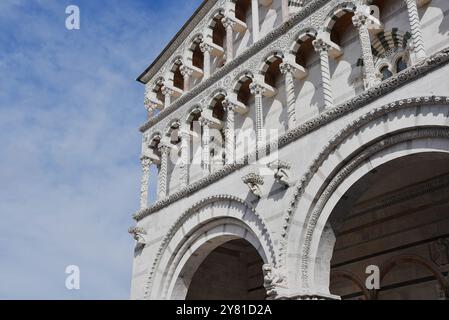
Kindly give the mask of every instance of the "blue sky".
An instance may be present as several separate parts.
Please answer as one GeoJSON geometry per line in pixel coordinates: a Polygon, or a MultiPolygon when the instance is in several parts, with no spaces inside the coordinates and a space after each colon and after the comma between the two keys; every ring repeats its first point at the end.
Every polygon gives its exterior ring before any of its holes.
{"type": "Polygon", "coordinates": [[[139,158],[141,137],[137,129],[145,120],[143,97],[144,87],[134,80],[156,57],[202,1],[198,0],[1,0],[0,5],[0,219],[0,299],[128,299],[129,295],[134,242],[126,230],[135,223],[130,217],[138,208],[140,172],[139,158]],[[73,264],[79,266],[81,271],[81,291],[70,291],[65,288],[65,267],[73,264]],[[65,27],[65,8],[71,4],[79,6],[81,13],[81,30],[68,31],[65,27]]]}

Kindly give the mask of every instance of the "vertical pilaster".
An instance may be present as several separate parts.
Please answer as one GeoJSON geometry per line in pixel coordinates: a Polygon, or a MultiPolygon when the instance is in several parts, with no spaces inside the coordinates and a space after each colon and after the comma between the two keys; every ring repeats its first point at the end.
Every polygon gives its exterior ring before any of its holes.
{"type": "Polygon", "coordinates": [[[164,144],[160,144],[159,149],[161,156],[161,161],[159,173],[159,179],[158,198],[161,199],[165,198],[167,195],[167,190],[168,168],[168,158],[170,150],[170,147],[164,144]]]}
{"type": "Polygon", "coordinates": [[[233,58],[233,50],[234,52],[233,43],[234,42],[233,35],[233,25],[234,27],[235,23],[233,20],[228,17],[224,17],[222,20],[223,26],[225,27],[226,31],[226,62],[230,62],[233,58]]]}
{"type": "Polygon", "coordinates": [[[409,19],[411,27],[411,32],[414,45],[414,51],[416,56],[417,62],[424,60],[426,58],[426,54],[421,24],[419,17],[417,5],[416,0],[406,0],[407,10],[408,8],[409,19]]]}
{"type": "Polygon", "coordinates": [[[252,23],[252,29],[253,43],[257,42],[258,41],[260,36],[259,23],[260,23],[259,18],[259,1],[257,0],[251,0],[252,23]]]}
{"type": "Polygon", "coordinates": [[[141,182],[140,203],[140,209],[142,210],[148,207],[148,193],[150,178],[150,167],[152,163],[151,159],[145,156],[142,156],[141,161],[142,175],[141,182]]]}
{"type": "Polygon", "coordinates": [[[283,62],[279,67],[281,72],[285,78],[285,84],[287,103],[288,125],[288,129],[293,129],[296,125],[296,109],[295,105],[296,101],[295,93],[294,78],[293,76],[294,70],[293,66],[287,62],[283,62]]]}
{"type": "Polygon", "coordinates": [[[313,41],[314,48],[318,53],[320,57],[320,62],[322,78],[323,93],[324,97],[325,107],[329,108],[333,106],[333,97],[331,81],[329,61],[329,51],[331,48],[322,38],[318,38],[313,41]]]}
{"type": "Polygon", "coordinates": [[[366,90],[380,83],[380,81],[376,75],[373,55],[372,53],[370,36],[367,24],[368,17],[365,12],[357,11],[352,18],[353,25],[357,28],[359,35],[361,46],[364,65],[365,72],[366,86],[366,90]]]}
{"type": "Polygon", "coordinates": [[[250,92],[255,96],[255,100],[256,126],[256,143],[257,149],[261,148],[262,147],[263,139],[263,104],[262,106],[263,93],[265,92],[265,88],[261,86],[262,85],[253,82],[250,86],[250,92]]]}

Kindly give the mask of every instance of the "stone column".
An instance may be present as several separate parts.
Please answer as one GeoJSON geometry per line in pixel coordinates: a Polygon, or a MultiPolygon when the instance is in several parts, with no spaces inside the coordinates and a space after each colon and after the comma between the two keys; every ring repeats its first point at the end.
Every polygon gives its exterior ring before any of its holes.
{"type": "Polygon", "coordinates": [[[185,188],[188,184],[189,167],[190,151],[189,144],[190,146],[190,136],[189,131],[190,131],[187,125],[186,126],[182,126],[180,130],[181,140],[181,161],[180,166],[181,170],[180,177],[180,188],[185,188]]]}
{"type": "Polygon", "coordinates": [[[210,151],[209,147],[210,137],[210,129],[209,131],[210,120],[206,119],[205,117],[201,117],[200,119],[200,123],[202,127],[202,163],[203,171],[204,175],[209,175],[210,173],[210,151]]]}
{"type": "Polygon", "coordinates": [[[183,75],[184,81],[184,87],[183,89],[184,93],[188,91],[189,90],[189,86],[190,76],[192,75],[193,71],[192,69],[186,66],[181,66],[180,70],[182,77],[183,75]]]}
{"type": "Polygon", "coordinates": [[[173,94],[173,90],[165,86],[162,89],[162,93],[165,97],[164,106],[166,109],[171,103],[171,97],[173,94]]]}
{"type": "Polygon", "coordinates": [[[326,108],[329,108],[333,106],[333,98],[331,81],[329,61],[329,51],[331,48],[323,39],[318,38],[313,41],[314,48],[320,57],[320,64],[321,68],[323,92],[325,105],[326,108]]]}
{"type": "Polygon", "coordinates": [[[423,37],[421,24],[419,16],[418,11],[416,0],[406,0],[406,3],[408,11],[412,37],[414,44],[414,51],[416,58],[418,62],[424,60],[426,57],[425,47],[423,37]]]}
{"type": "Polygon", "coordinates": [[[231,19],[228,17],[226,17],[222,19],[223,26],[225,27],[226,31],[226,63],[230,62],[233,58],[233,50],[234,52],[233,45],[233,27],[236,23],[231,19]]]}
{"type": "Polygon", "coordinates": [[[296,101],[294,81],[294,76],[293,78],[294,71],[294,67],[287,62],[283,62],[279,67],[281,72],[285,78],[285,85],[287,101],[288,126],[289,129],[293,129],[296,125],[296,114],[295,105],[296,101]]]}
{"type": "Polygon", "coordinates": [[[282,0],[281,6],[282,14],[282,21],[285,22],[288,20],[289,16],[289,0],[282,0]]]}
{"type": "Polygon", "coordinates": [[[255,97],[255,102],[256,124],[256,145],[257,149],[261,148],[262,147],[263,139],[263,108],[262,101],[263,95],[266,89],[259,84],[253,82],[253,83],[250,84],[250,91],[255,97]]]}
{"type": "Polygon", "coordinates": [[[159,150],[161,154],[161,161],[159,175],[159,179],[158,198],[161,199],[165,198],[167,195],[167,187],[168,171],[167,173],[168,167],[168,159],[170,150],[169,146],[160,143],[159,148],[159,150]]]}
{"type": "Polygon", "coordinates": [[[232,102],[227,99],[225,99],[222,104],[226,111],[226,119],[225,140],[226,138],[225,145],[225,152],[226,164],[231,164],[235,163],[235,114],[236,106],[232,102]]]}
{"type": "Polygon", "coordinates": [[[259,22],[260,24],[259,17],[259,1],[257,0],[251,0],[252,21],[252,29],[253,43],[257,42],[259,39],[259,22]]]}
{"type": "Polygon", "coordinates": [[[200,49],[204,56],[204,66],[203,70],[204,74],[204,79],[206,79],[210,77],[211,71],[211,53],[213,49],[209,44],[202,42],[200,45],[200,49]]]}
{"type": "Polygon", "coordinates": [[[370,36],[367,24],[368,16],[363,12],[357,11],[352,18],[353,25],[358,29],[361,46],[363,60],[364,64],[366,83],[366,90],[380,83],[380,80],[377,78],[371,46],[370,36]]]}
{"type": "Polygon", "coordinates": [[[140,203],[140,208],[141,210],[145,209],[148,205],[148,193],[150,177],[150,168],[152,163],[151,159],[145,156],[142,156],[141,159],[142,175],[141,182],[140,203]]]}

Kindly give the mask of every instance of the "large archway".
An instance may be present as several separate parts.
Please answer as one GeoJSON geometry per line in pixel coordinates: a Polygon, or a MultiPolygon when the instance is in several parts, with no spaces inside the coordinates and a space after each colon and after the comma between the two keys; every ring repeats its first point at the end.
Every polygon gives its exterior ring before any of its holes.
{"type": "Polygon", "coordinates": [[[187,293],[186,300],[261,300],[266,298],[266,293],[263,283],[263,278],[262,267],[264,263],[256,249],[247,241],[243,239],[236,239],[225,243],[218,247],[209,254],[196,271],[191,282],[187,293]]]}
{"type": "Polygon", "coordinates": [[[331,273],[330,292],[344,299],[439,299],[447,297],[447,284],[446,279],[449,269],[449,154],[437,152],[425,152],[401,157],[388,162],[372,170],[357,181],[342,197],[331,213],[329,221],[336,238],[331,264],[331,273]],[[367,295],[365,284],[367,266],[377,266],[380,270],[380,289],[367,295]]]}

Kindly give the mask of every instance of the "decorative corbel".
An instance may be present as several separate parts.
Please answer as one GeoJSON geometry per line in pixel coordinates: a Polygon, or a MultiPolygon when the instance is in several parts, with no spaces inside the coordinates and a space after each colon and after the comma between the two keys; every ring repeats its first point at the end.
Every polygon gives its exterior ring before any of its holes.
{"type": "Polygon", "coordinates": [[[286,281],[286,277],[281,271],[270,264],[264,264],[262,268],[263,273],[264,277],[264,286],[266,290],[268,298],[272,300],[277,298],[283,295],[287,289],[286,281]]]}
{"type": "Polygon", "coordinates": [[[289,171],[291,169],[291,165],[287,162],[279,160],[277,160],[267,164],[268,168],[274,171],[274,177],[277,182],[285,186],[285,187],[289,187],[290,186],[290,182],[289,171]]]}
{"type": "Polygon", "coordinates": [[[249,174],[243,177],[242,176],[242,181],[248,186],[250,190],[256,197],[261,198],[262,196],[262,185],[264,184],[264,180],[263,177],[255,173],[249,173],[249,174]]]}
{"type": "Polygon", "coordinates": [[[130,227],[128,231],[133,237],[137,242],[137,243],[141,245],[145,245],[147,242],[147,238],[146,240],[147,233],[143,228],[139,227],[130,227]]]}

